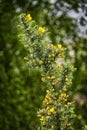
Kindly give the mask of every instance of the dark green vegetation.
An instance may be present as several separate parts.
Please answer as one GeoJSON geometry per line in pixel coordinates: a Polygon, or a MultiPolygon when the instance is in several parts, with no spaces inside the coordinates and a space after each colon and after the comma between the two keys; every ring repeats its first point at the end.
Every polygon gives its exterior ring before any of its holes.
{"type": "Polygon", "coordinates": [[[86,117],[87,109],[87,83],[86,85],[87,79],[87,38],[82,36],[78,36],[77,29],[78,24],[82,25],[83,27],[86,26],[87,11],[86,4],[87,6],[86,0],[82,1],[80,0],[76,0],[75,2],[72,0],[61,0],[61,2],[57,0],[53,3],[51,3],[47,0],[29,0],[25,1],[21,0],[22,1],[16,0],[11,0],[5,1],[7,0],[1,0],[0,3],[0,129],[3,130],[24,130],[28,129],[33,130],[38,121],[36,117],[36,112],[41,105],[41,102],[43,98],[45,89],[43,85],[40,86],[41,83],[40,78],[40,74],[39,72],[33,73],[29,73],[29,70],[23,58],[26,54],[26,50],[25,50],[23,45],[19,42],[17,37],[16,22],[14,23],[15,19],[14,19],[19,13],[24,12],[31,13],[32,17],[40,24],[38,25],[43,25],[47,27],[51,33],[50,35],[52,40],[54,44],[60,43],[67,47],[69,51],[69,53],[72,49],[74,53],[74,57],[71,57],[73,56],[67,54],[68,58],[72,61],[77,69],[74,74],[74,76],[72,88],[72,92],[78,104],[77,104],[76,108],[76,112],[79,116],[78,117],[78,122],[75,124],[79,127],[78,129],[80,130],[80,127],[82,124],[80,124],[79,119],[80,119],[82,115],[82,121],[85,122],[87,121],[87,115],[86,117]],[[68,16],[67,17],[67,13],[71,10],[73,10],[77,13],[79,13],[79,8],[81,8],[84,15],[84,16],[80,17],[79,20],[79,24],[75,19],[68,16]],[[61,11],[63,13],[60,15],[56,14],[61,11]],[[17,11],[20,10],[19,12],[17,11]],[[36,77],[38,78],[33,78],[36,77]]]}

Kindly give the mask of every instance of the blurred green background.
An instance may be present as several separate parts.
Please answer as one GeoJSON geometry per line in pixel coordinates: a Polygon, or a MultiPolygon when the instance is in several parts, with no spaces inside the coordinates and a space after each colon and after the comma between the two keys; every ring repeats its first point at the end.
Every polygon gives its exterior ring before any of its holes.
{"type": "MultiPolygon", "coordinates": [[[[40,71],[29,72],[29,69],[26,64],[24,60],[24,56],[26,56],[26,50],[23,44],[19,41],[18,36],[16,25],[16,17],[20,14],[24,12],[26,13],[30,13],[34,20],[41,26],[45,26],[51,32],[50,37],[53,43],[56,44],[60,43],[67,48],[67,57],[72,63],[77,68],[73,75],[74,75],[72,87],[70,89],[71,93],[71,97],[77,102],[76,108],[76,112],[78,116],[78,122],[76,125],[81,126],[83,125],[79,121],[82,116],[82,122],[87,123],[87,114],[86,116],[87,110],[87,1],[85,0],[48,0],[7,0],[9,1],[4,0],[0,0],[0,130],[36,130],[39,124],[39,122],[36,116],[37,110],[41,107],[41,103],[44,97],[46,88],[45,84],[41,83],[40,76],[40,71]]],[[[80,130],[80,126],[79,129],[80,130]]]]}

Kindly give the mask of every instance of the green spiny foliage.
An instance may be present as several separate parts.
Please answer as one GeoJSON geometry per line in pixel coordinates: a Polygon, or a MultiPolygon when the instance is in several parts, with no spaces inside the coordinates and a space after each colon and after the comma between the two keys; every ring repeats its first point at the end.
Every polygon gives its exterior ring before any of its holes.
{"type": "Polygon", "coordinates": [[[55,45],[53,45],[49,38],[49,34],[45,28],[41,27],[38,26],[35,21],[33,21],[29,13],[28,15],[22,14],[20,17],[19,31],[20,30],[21,30],[20,39],[24,44],[27,50],[27,55],[23,58],[27,61],[30,71],[31,69],[36,70],[40,70],[41,74],[41,80],[42,82],[46,82],[46,95],[43,101],[42,107],[37,113],[37,114],[40,119],[41,124],[39,128],[37,129],[44,130],[74,130],[74,125],[73,127],[74,120],[76,117],[75,113],[74,112],[74,102],[70,100],[68,89],[71,85],[72,81],[72,73],[74,70],[73,66],[70,63],[70,61],[66,60],[65,54],[66,54],[65,50],[62,46],[61,44],[55,45]]]}

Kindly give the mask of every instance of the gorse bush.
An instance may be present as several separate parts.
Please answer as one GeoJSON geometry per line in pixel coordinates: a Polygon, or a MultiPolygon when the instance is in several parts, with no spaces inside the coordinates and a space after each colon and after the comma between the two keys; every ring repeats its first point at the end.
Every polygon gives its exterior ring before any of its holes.
{"type": "Polygon", "coordinates": [[[26,61],[28,65],[30,70],[39,70],[41,74],[41,81],[45,83],[46,83],[46,94],[41,107],[39,111],[38,109],[37,116],[39,117],[40,121],[40,125],[38,129],[39,130],[74,130],[74,121],[76,117],[75,113],[74,112],[74,101],[71,101],[71,99],[69,95],[69,91],[68,90],[71,85],[72,81],[72,74],[74,70],[74,68],[71,64],[66,58],[66,49],[63,48],[61,44],[55,45],[54,46],[49,38],[49,33],[45,28],[41,27],[38,26],[34,20],[32,20],[32,18],[30,14],[26,15],[27,14],[21,14],[20,17],[19,23],[20,23],[18,27],[20,31],[21,32],[19,36],[21,41],[23,42],[26,49],[27,49],[27,53],[25,57],[24,58],[26,61]]]}

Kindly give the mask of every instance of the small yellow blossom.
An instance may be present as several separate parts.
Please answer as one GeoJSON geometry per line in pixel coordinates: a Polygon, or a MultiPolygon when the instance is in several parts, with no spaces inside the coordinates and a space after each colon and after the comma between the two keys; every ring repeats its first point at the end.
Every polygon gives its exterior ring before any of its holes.
{"type": "Polygon", "coordinates": [[[49,108],[51,107],[47,106],[47,110],[51,109],[49,108]]]}
{"type": "Polygon", "coordinates": [[[66,81],[70,81],[69,80],[66,76],[66,81]]]}
{"type": "Polygon", "coordinates": [[[53,80],[52,85],[56,85],[57,83],[58,82],[54,81],[53,80]]]}
{"type": "Polygon", "coordinates": [[[51,44],[51,45],[52,50],[54,45],[52,44],[51,44]]]}
{"type": "Polygon", "coordinates": [[[41,123],[42,121],[43,123],[44,119],[43,115],[40,119],[41,123]]]}
{"type": "Polygon", "coordinates": [[[54,125],[52,125],[51,128],[54,129],[54,125]]]}
{"type": "Polygon", "coordinates": [[[46,99],[51,100],[49,95],[48,93],[45,97],[46,99]]]}
{"type": "Polygon", "coordinates": [[[57,49],[62,49],[62,45],[60,44],[59,43],[57,47],[59,48],[57,49]]]}
{"type": "Polygon", "coordinates": [[[44,83],[45,79],[44,76],[43,78],[42,76],[41,81],[43,81],[44,83]]]}
{"type": "Polygon", "coordinates": [[[45,34],[45,29],[41,27],[39,27],[39,32],[43,34],[44,32],[45,34]]]}
{"type": "Polygon", "coordinates": [[[56,110],[52,107],[49,111],[53,113],[53,112],[56,110]]]}
{"type": "Polygon", "coordinates": [[[63,93],[59,96],[66,98],[67,97],[66,93],[63,93]]]}
{"type": "Polygon", "coordinates": [[[55,79],[55,76],[51,76],[51,79],[55,79]]]}
{"type": "Polygon", "coordinates": [[[68,79],[66,76],[66,82],[68,82],[72,83],[72,79],[68,79]]]}
{"type": "Polygon", "coordinates": [[[61,58],[65,55],[63,53],[59,53],[58,56],[58,58],[61,58]]]}
{"type": "Polygon", "coordinates": [[[40,59],[39,64],[43,64],[43,61],[41,60],[40,59]]]}
{"type": "Polygon", "coordinates": [[[48,75],[47,74],[47,79],[51,79],[52,78],[48,75]]]}
{"type": "Polygon", "coordinates": [[[48,101],[49,100],[45,99],[43,100],[43,104],[48,105],[48,101]]]}
{"type": "Polygon", "coordinates": [[[26,18],[29,23],[32,19],[31,15],[29,13],[26,17],[26,18]]]}
{"type": "Polygon", "coordinates": [[[51,91],[47,90],[45,91],[48,93],[51,91]]]}
{"type": "Polygon", "coordinates": [[[67,101],[68,95],[66,93],[62,93],[59,98],[59,99],[63,101],[67,101]]]}

